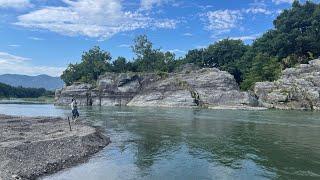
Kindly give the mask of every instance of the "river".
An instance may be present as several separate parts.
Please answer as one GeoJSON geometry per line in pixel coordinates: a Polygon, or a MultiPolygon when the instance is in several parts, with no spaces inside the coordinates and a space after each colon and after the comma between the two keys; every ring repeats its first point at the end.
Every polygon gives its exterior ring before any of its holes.
{"type": "MultiPolygon", "coordinates": [[[[168,108],[144,108],[122,107],[80,107],[80,120],[105,129],[105,134],[111,138],[112,143],[95,155],[86,163],[62,171],[44,178],[44,180],[87,180],[124,179],[162,179],[166,180],[175,179],[258,179],[320,179],[320,112],[268,110],[264,111],[223,110],[168,108]]],[[[45,115],[50,116],[68,116],[70,112],[69,107],[56,107],[52,105],[36,105],[0,104],[0,114],[5,114],[31,116],[45,115]]]]}

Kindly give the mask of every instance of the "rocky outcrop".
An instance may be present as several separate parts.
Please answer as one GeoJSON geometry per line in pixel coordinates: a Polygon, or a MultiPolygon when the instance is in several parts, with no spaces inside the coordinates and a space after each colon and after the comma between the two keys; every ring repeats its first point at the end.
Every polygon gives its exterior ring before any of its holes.
{"type": "Polygon", "coordinates": [[[74,83],[73,85],[65,87],[66,88],[61,89],[57,89],[55,93],[55,104],[58,105],[65,105],[70,104],[73,97],[74,97],[77,99],[78,105],[89,105],[91,97],[90,98],[91,92],[91,85],[89,84],[78,83],[74,83]]]}
{"type": "Polygon", "coordinates": [[[183,107],[202,106],[206,107],[221,106],[227,106],[244,105],[255,106],[255,98],[250,95],[246,92],[240,92],[238,85],[231,74],[214,68],[210,69],[204,69],[196,71],[192,71],[189,73],[182,73],[171,75],[168,78],[162,79],[146,87],[133,98],[128,104],[130,106],[166,106],[183,107]]]}
{"type": "Polygon", "coordinates": [[[295,68],[289,68],[283,71],[282,75],[280,79],[274,82],[262,82],[256,83],[254,91],[257,96],[259,100],[260,105],[268,108],[285,109],[312,110],[320,110],[320,101],[319,97],[320,87],[320,59],[309,61],[309,64],[302,64],[295,68]]]}
{"type": "Polygon", "coordinates": [[[120,74],[108,73],[99,77],[97,88],[91,90],[88,84],[78,84],[56,91],[56,105],[63,105],[68,104],[73,96],[80,99],[82,105],[120,106],[124,105],[131,106],[148,106],[171,107],[195,107],[199,106],[204,107],[233,106],[256,106],[257,102],[256,98],[247,92],[241,92],[237,83],[232,75],[224,71],[220,71],[215,68],[200,69],[194,68],[188,66],[188,70],[181,70],[177,73],[165,74],[166,73],[156,74],[131,74],[133,73],[120,74]]]}
{"type": "Polygon", "coordinates": [[[35,179],[41,176],[51,174],[58,171],[78,164],[87,160],[89,156],[97,152],[110,143],[110,140],[95,128],[84,124],[80,122],[72,123],[72,131],[70,131],[68,121],[65,119],[54,117],[19,117],[3,115],[0,115],[0,180],[6,180],[19,179],[26,180],[35,179]]]}

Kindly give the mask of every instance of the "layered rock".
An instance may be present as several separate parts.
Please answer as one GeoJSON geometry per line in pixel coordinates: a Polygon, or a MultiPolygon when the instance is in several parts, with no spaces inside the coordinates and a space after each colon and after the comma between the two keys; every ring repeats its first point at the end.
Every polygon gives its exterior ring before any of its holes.
{"type": "Polygon", "coordinates": [[[186,71],[180,71],[180,73],[164,74],[130,74],[132,73],[120,74],[108,73],[99,77],[97,89],[90,89],[89,85],[82,84],[76,84],[57,91],[56,98],[57,105],[61,105],[68,104],[72,97],[79,98],[83,105],[92,105],[113,106],[117,105],[140,106],[178,107],[194,107],[199,106],[206,107],[229,106],[256,106],[257,104],[255,97],[246,92],[241,92],[233,76],[227,72],[221,71],[215,68],[201,69],[201,70],[190,68],[186,71]]]}
{"type": "Polygon", "coordinates": [[[285,109],[312,110],[320,110],[320,101],[319,97],[320,87],[320,59],[309,61],[309,64],[302,64],[295,68],[289,68],[283,71],[282,75],[280,79],[274,82],[264,82],[256,83],[255,89],[255,93],[259,99],[260,105],[268,108],[285,109]]]}
{"type": "Polygon", "coordinates": [[[207,107],[220,106],[235,106],[244,105],[255,106],[256,99],[246,92],[240,92],[239,88],[233,76],[227,72],[221,71],[215,68],[210,69],[205,69],[189,72],[191,73],[182,73],[171,75],[167,78],[162,79],[146,87],[133,98],[128,104],[130,106],[167,106],[182,107],[203,106],[207,107]]]}
{"type": "Polygon", "coordinates": [[[72,98],[76,98],[78,103],[78,105],[90,105],[91,93],[91,85],[89,84],[78,83],[74,83],[73,85],[65,87],[66,88],[61,89],[57,89],[55,93],[55,104],[58,105],[66,105],[71,103],[72,98]]]}

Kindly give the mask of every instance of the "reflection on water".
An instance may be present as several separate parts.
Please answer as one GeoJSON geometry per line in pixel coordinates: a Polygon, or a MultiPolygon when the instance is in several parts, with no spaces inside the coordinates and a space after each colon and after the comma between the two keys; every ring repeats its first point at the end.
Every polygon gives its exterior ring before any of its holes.
{"type": "MultiPolygon", "coordinates": [[[[320,113],[314,112],[292,111],[241,111],[219,110],[167,108],[142,108],[120,107],[80,107],[81,120],[106,129],[105,134],[111,138],[112,143],[93,157],[86,163],[45,178],[47,180],[53,180],[122,179],[320,179],[320,113]]],[[[51,105],[16,105],[6,106],[0,105],[0,113],[24,115],[44,115],[69,116],[69,107],[55,107],[51,105]]]]}

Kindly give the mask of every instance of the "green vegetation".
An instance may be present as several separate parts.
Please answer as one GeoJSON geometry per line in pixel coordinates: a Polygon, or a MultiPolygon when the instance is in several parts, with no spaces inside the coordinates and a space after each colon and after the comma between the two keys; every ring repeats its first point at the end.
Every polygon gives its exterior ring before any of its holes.
{"type": "Polygon", "coordinates": [[[283,68],[294,67],[302,63],[306,63],[310,60],[320,55],[320,4],[313,3],[308,1],[304,4],[300,4],[297,0],[292,4],[292,8],[283,11],[274,21],[274,28],[268,31],[250,45],[245,45],[243,41],[239,40],[225,39],[210,45],[206,48],[189,50],[184,58],[176,58],[175,55],[169,52],[164,52],[159,48],[154,48],[152,43],[148,39],[146,35],[137,36],[134,40],[134,45],[131,47],[136,56],[132,61],[128,61],[123,57],[119,57],[111,63],[111,56],[109,52],[102,50],[97,46],[87,52],[83,52],[81,63],[77,64],[70,64],[61,77],[68,86],[77,81],[89,83],[93,83],[97,80],[98,76],[107,72],[114,72],[118,73],[127,72],[163,72],[168,73],[173,72],[175,68],[187,63],[192,63],[200,67],[215,67],[232,74],[243,90],[252,89],[257,81],[272,81],[278,79],[283,68]]]}
{"type": "Polygon", "coordinates": [[[271,57],[266,54],[258,53],[258,55],[254,57],[252,65],[248,72],[249,73],[246,73],[243,81],[241,84],[241,88],[244,89],[253,89],[254,84],[255,82],[268,81],[272,81],[276,80],[279,76],[281,71],[281,65],[277,60],[275,57],[271,57]]]}
{"type": "Polygon", "coordinates": [[[172,72],[178,65],[180,61],[175,60],[175,55],[169,52],[162,52],[161,49],[154,49],[153,44],[149,41],[145,35],[141,35],[134,38],[135,45],[131,47],[133,52],[136,54],[137,58],[132,61],[128,61],[123,57],[119,57],[111,63],[110,62],[112,58],[109,52],[102,50],[98,47],[94,47],[87,52],[84,52],[82,56],[81,63],[69,64],[68,68],[64,71],[61,77],[67,85],[71,85],[75,82],[81,82],[94,84],[98,77],[103,74],[107,72],[123,73],[124,72],[156,72],[165,78],[167,72],[172,72]]]}
{"type": "Polygon", "coordinates": [[[191,50],[186,54],[185,61],[187,63],[193,63],[197,65],[202,68],[206,67],[210,68],[212,67],[216,67],[223,71],[227,71],[233,75],[238,82],[242,81],[241,80],[241,73],[238,64],[242,57],[246,52],[250,46],[244,44],[242,40],[237,40],[225,39],[208,46],[208,48],[191,50]]]}
{"type": "Polygon", "coordinates": [[[309,1],[302,5],[298,1],[294,1],[291,9],[285,10],[273,21],[275,29],[270,30],[262,35],[260,38],[256,39],[241,59],[241,61],[238,66],[242,73],[241,85],[242,89],[248,89],[252,88],[255,82],[259,81],[274,80],[278,78],[282,69],[296,66],[302,63],[306,63],[310,60],[320,56],[320,21],[319,23],[320,15],[320,4],[316,4],[309,1]],[[258,60],[263,61],[267,62],[259,63],[258,60]],[[256,72],[260,69],[262,72],[258,73],[256,72]],[[261,57],[262,55],[266,57],[261,57]]]}
{"type": "Polygon", "coordinates": [[[112,71],[110,63],[108,63],[112,60],[110,53],[106,51],[102,50],[98,47],[95,47],[86,52],[83,53],[81,63],[77,64],[69,64],[68,68],[64,71],[61,77],[67,85],[71,85],[73,83],[77,81],[79,81],[87,83],[93,83],[98,79],[99,75],[100,75],[108,71],[112,71]]]}
{"type": "Polygon", "coordinates": [[[19,87],[15,87],[2,83],[0,83],[0,98],[34,98],[45,97],[49,97],[53,98],[54,97],[54,93],[53,91],[49,91],[43,88],[29,88],[19,87]]]}

